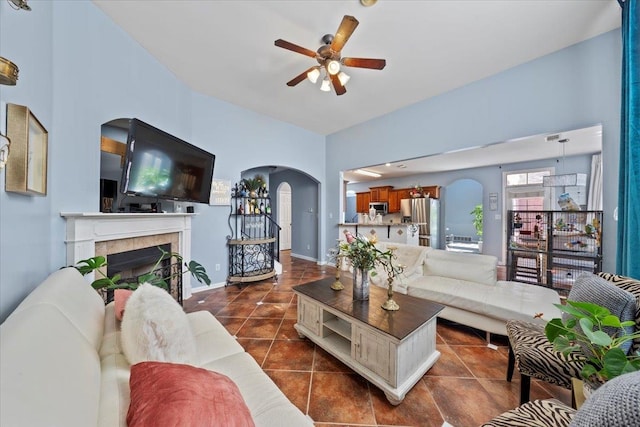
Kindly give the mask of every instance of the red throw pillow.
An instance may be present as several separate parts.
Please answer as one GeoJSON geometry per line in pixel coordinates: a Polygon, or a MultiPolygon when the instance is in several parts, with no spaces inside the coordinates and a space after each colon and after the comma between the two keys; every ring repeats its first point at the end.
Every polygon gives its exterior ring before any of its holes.
{"type": "Polygon", "coordinates": [[[130,382],[131,398],[126,420],[128,427],[178,427],[255,427],[251,414],[242,397],[236,384],[225,375],[189,365],[150,361],[131,365],[130,382]]]}
{"type": "Polygon", "coordinates": [[[115,313],[116,319],[122,321],[123,316],[126,302],[133,292],[132,290],[124,289],[116,289],[114,292],[115,313]]]}

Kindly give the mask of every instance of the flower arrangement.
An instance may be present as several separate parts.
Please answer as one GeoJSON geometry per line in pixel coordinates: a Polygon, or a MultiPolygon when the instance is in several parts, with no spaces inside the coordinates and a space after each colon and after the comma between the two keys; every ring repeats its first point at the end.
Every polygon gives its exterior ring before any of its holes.
{"type": "Polygon", "coordinates": [[[414,187],[409,190],[409,194],[412,198],[429,197],[429,193],[425,194],[425,190],[419,185],[415,185],[414,187]]]}
{"type": "Polygon", "coordinates": [[[355,238],[347,229],[345,232],[346,242],[340,242],[339,247],[339,256],[343,256],[349,260],[354,269],[359,269],[367,271],[371,271],[378,265],[382,265],[388,274],[395,275],[400,272],[401,267],[393,265],[393,259],[396,257],[391,250],[385,251],[381,251],[375,245],[378,239],[375,235],[370,239],[358,234],[355,238]]]}

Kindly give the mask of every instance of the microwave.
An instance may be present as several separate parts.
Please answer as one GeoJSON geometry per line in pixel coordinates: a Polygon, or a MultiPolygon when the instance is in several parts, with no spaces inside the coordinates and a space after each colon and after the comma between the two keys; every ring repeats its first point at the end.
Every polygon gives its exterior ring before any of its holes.
{"type": "Polygon", "coordinates": [[[388,203],[386,202],[370,202],[369,205],[369,210],[374,209],[376,212],[376,214],[386,215],[388,211],[388,203]]]}

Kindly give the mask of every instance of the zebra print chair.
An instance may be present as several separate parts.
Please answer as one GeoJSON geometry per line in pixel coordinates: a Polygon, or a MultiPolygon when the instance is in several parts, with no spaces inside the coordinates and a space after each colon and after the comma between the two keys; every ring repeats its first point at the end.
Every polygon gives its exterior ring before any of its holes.
{"type": "MultiPolygon", "coordinates": [[[[520,396],[520,403],[529,402],[531,377],[566,388],[571,389],[571,378],[580,378],[580,373],[586,360],[580,353],[576,352],[565,355],[554,350],[553,344],[548,341],[544,332],[544,326],[524,321],[510,320],[506,325],[510,345],[507,375],[507,381],[511,381],[516,365],[521,375],[520,396]]],[[[631,293],[636,299],[636,329],[640,329],[640,281],[623,276],[601,272],[598,276],[631,293]]],[[[640,339],[635,339],[632,345],[632,351],[640,350],[640,339]]]]}
{"type": "Polygon", "coordinates": [[[503,413],[497,417],[482,425],[482,427],[563,427],[571,426],[590,427],[627,427],[640,425],[640,371],[623,375],[615,378],[603,385],[591,395],[577,411],[555,399],[530,401],[512,410],[503,413]]]}

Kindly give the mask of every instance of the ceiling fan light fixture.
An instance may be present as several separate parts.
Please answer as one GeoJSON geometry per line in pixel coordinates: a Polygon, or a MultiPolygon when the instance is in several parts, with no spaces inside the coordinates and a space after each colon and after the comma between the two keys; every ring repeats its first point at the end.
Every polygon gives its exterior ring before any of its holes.
{"type": "Polygon", "coordinates": [[[318,68],[315,68],[313,69],[307,73],[307,76],[308,80],[314,84],[316,83],[320,75],[320,72],[318,68]]]}
{"type": "Polygon", "coordinates": [[[340,62],[339,62],[335,60],[331,60],[326,64],[327,71],[329,74],[334,75],[338,74],[340,71],[340,62]]]}
{"type": "Polygon", "coordinates": [[[343,86],[350,80],[350,76],[345,73],[342,71],[341,70],[338,74],[338,78],[340,82],[343,86]]]}
{"type": "Polygon", "coordinates": [[[324,78],[320,87],[320,90],[325,92],[329,92],[331,90],[331,86],[330,81],[328,78],[324,78]]]}

